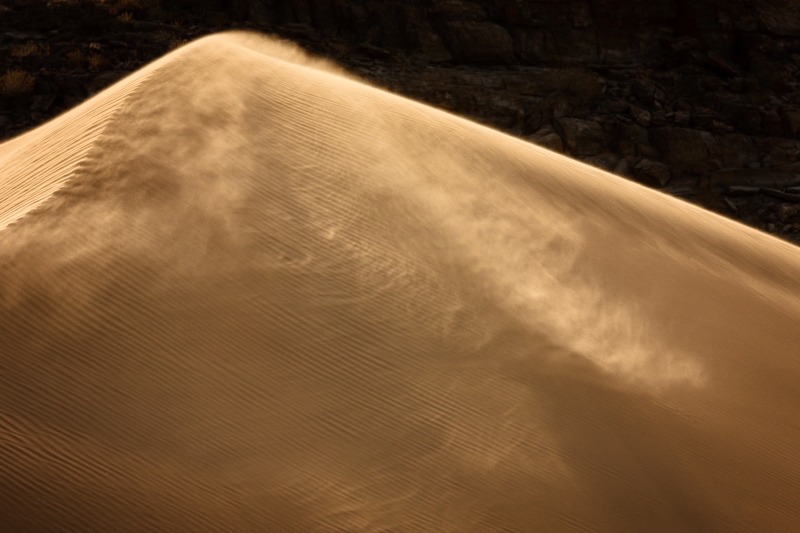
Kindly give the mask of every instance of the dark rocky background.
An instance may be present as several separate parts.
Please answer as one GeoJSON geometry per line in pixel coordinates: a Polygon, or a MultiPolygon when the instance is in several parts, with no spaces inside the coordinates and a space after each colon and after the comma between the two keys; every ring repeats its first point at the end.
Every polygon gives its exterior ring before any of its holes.
{"type": "Polygon", "coordinates": [[[0,0],[0,141],[15,136],[67,110],[146,63],[198,36],[233,28],[249,28],[274,34],[299,43],[311,52],[330,57],[372,83],[462,115],[690,201],[795,242],[800,242],[800,0],[229,0],[0,0]]]}

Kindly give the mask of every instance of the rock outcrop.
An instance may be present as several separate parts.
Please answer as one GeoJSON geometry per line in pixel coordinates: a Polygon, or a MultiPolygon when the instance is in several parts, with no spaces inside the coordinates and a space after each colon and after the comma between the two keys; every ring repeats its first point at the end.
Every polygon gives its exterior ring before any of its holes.
{"type": "Polygon", "coordinates": [[[774,173],[774,177],[800,175],[800,7],[792,0],[668,0],[656,3],[643,0],[474,0],[234,0],[171,0],[72,0],[59,2],[4,0],[0,5],[0,138],[11,137],[60,113],[165,52],[201,35],[231,28],[247,28],[277,34],[334,59],[370,82],[520,136],[654,187],[658,187],[767,230],[784,202],[779,198],[762,194],[723,199],[724,189],[709,188],[717,174],[731,171],[774,173]]]}

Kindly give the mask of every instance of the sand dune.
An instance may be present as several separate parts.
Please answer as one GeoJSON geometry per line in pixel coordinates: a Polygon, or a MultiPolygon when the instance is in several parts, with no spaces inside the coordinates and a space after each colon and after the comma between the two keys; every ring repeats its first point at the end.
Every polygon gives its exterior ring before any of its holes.
{"type": "Polygon", "coordinates": [[[797,248],[711,213],[489,129],[361,83],[285,45],[245,33],[208,37],[177,50],[49,124],[0,146],[0,526],[3,531],[514,532],[549,531],[667,532],[796,531],[800,524],[800,255],[797,248]]]}

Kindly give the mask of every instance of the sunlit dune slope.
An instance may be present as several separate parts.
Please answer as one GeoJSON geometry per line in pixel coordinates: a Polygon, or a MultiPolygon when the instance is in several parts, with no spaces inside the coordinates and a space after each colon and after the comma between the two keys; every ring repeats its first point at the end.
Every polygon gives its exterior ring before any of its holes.
{"type": "Polygon", "coordinates": [[[459,118],[362,84],[281,44],[251,35],[226,33],[185,46],[49,124],[0,146],[0,514],[2,531],[167,532],[561,532],[796,531],[800,520],[800,255],[795,247],[664,195],[459,118]]]}

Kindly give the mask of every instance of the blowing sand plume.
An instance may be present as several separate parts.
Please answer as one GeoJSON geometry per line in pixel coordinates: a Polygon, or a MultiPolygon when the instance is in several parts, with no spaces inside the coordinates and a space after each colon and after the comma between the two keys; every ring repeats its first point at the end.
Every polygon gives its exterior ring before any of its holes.
{"type": "Polygon", "coordinates": [[[589,532],[790,532],[800,526],[800,249],[702,209],[436,109],[373,88],[285,44],[252,34],[232,33],[204,38],[173,52],[49,123],[0,147],[0,530],[12,532],[589,532]]]}

